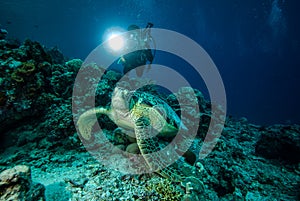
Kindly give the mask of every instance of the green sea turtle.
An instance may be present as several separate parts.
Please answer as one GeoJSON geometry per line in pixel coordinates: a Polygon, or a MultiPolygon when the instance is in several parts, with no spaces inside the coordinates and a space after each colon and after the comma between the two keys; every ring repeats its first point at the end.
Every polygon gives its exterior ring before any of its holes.
{"type": "Polygon", "coordinates": [[[85,140],[89,140],[91,137],[92,128],[96,121],[95,115],[100,114],[105,114],[119,127],[128,130],[132,130],[136,139],[140,151],[148,166],[154,171],[165,177],[170,178],[175,181],[183,181],[183,176],[177,169],[172,166],[164,165],[166,162],[157,155],[155,158],[152,154],[161,150],[158,140],[158,136],[169,137],[175,136],[180,129],[187,130],[187,129],[173,109],[164,101],[160,98],[151,94],[144,92],[135,92],[124,89],[125,88],[116,87],[112,95],[111,104],[111,108],[97,107],[87,111],[80,116],[77,123],[80,134],[85,140]]]}

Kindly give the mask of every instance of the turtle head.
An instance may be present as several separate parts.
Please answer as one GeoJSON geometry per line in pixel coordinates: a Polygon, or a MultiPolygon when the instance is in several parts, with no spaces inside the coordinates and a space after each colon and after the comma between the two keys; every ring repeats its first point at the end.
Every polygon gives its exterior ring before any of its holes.
{"type": "Polygon", "coordinates": [[[117,85],[114,90],[112,96],[112,100],[111,105],[112,103],[112,108],[118,109],[121,110],[129,110],[132,108],[133,102],[134,101],[132,97],[133,97],[133,92],[128,90],[124,88],[118,87],[117,85]]]}

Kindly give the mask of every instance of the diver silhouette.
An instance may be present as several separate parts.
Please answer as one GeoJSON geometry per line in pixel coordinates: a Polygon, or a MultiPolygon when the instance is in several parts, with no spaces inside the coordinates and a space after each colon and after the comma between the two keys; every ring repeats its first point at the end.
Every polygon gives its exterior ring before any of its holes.
{"type": "Polygon", "coordinates": [[[140,29],[137,25],[130,25],[127,29],[129,32],[130,30],[132,34],[130,36],[127,40],[128,46],[131,46],[126,48],[131,50],[135,50],[125,55],[121,56],[118,63],[121,63],[123,66],[123,73],[125,74],[131,70],[134,69],[136,70],[136,74],[139,78],[143,75],[147,62],[149,62],[148,65],[148,70],[150,69],[154,58],[154,52],[153,54],[150,46],[150,42],[153,42],[155,46],[155,44],[151,36],[151,35],[150,31],[153,26],[153,24],[152,23],[148,23],[146,27],[144,29],[140,29]]]}

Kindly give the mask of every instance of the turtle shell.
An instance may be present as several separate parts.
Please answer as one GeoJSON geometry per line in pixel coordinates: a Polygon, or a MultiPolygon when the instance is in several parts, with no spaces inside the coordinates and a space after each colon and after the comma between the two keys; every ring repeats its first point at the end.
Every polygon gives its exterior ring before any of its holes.
{"type": "Polygon", "coordinates": [[[151,118],[159,118],[158,121],[163,119],[165,120],[169,127],[173,129],[174,130],[169,132],[165,130],[160,133],[161,136],[168,137],[169,135],[174,136],[180,128],[185,129],[186,129],[181,120],[174,110],[168,105],[169,104],[159,97],[146,92],[142,92],[138,91],[139,92],[134,92],[131,96],[129,102],[129,110],[131,110],[138,105],[144,107],[148,107],[155,111],[156,112],[152,113],[151,118]]]}

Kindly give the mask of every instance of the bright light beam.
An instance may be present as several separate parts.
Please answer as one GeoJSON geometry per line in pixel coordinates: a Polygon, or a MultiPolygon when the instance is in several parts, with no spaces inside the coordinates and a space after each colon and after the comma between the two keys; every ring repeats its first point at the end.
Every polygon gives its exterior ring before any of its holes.
{"type": "Polygon", "coordinates": [[[124,46],[125,42],[124,38],[120,35],[122,34],[113,33],[109,35],[108,40],[109,40],[108,42],[109,46],[113,51],[117,51],[121,50],[124,46]]]}

